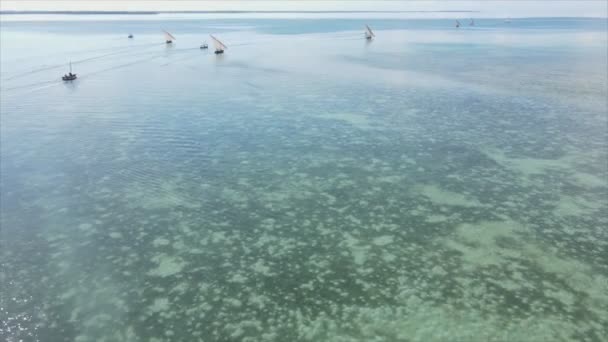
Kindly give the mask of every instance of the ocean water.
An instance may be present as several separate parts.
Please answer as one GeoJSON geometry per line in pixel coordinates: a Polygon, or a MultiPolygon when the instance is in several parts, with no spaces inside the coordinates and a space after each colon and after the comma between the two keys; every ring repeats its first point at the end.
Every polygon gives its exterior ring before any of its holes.
{"type": "Polygon", "coordinates": [[[21,20],[3,17],[0,32],[1,254],[0,339],[10,341],[605,341],[608,333],[608,190],[607,26],[605,19],[515,19],[509,24],[497,19],[477,19],[475,27],[454,28],[452,19],[211,19],[186,17],[79,17],[21,20]],[[229,47],[222,56],[198,48],[211,32],[229,47]],[[71,60],[79,79],[68,84],[60,80],[71,60]],[[367,22],[377,32],[374,41],[364,41],[362,29],[367,22]],[[177,38],[172,46],[165,46],[160,28],[168,29],[177,38]]]}

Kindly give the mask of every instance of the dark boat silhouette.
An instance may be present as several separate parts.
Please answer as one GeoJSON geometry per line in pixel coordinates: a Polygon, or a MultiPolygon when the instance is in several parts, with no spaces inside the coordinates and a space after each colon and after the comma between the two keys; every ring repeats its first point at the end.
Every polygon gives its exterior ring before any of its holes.
{"type": "Polygon", "coordinates": [[[62,80],[65,81],[72,81],[76,79],[77,79],[77,75],[73,73],[72,72],[72,65],[70,61],[69,65],[69,69],[70,69],[69,73],[62,76],[62,80]]]}
{"type": "Polygon", "coordinates": [[[371,29],[368,25],[366,25],[365,38],[368,40],[372,40],[375,35],[371,29]]]}

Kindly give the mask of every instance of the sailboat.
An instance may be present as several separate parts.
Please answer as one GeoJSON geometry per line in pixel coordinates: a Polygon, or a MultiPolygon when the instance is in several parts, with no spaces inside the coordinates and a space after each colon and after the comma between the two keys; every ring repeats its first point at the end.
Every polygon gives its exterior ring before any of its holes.
{"type": "Polygon", "coordinates": [[[366,26],[365,37],[367,40],[371,40],[375,35],[371,29],[367,24],[366,26]]]}
{"type": "Polygon", "coordinates": [[[473,18],[471,18],[471,20],[469,24],[471,26],[475,26],[475,23],[473,18]]]}
{"type": "Polygon", "coordinates": [[[172,44],[173,40],[177,39],[168,32],[164,30],[163,31],[165,35],[166,44],[172,44]]]}
{"type": "Polygon", "coordinates": [[[204,43],[200,46],[200,49],[206,49],[208,48],[208,44],[206,42],[202,42],[204,43]]]}
{"type": "Polygon", "coordinates": [[[64,75],[62,78],[63,81],[72,81],[76,79],[77,77],[77,75],[72,73],[72,67],[71,60],[69,64],[69,69],[70,69],[69,73],[64,75]]]}
{"type": "Polygon", "coordinates": [[[456,22],[455,27],[458,28],[459,28],[461,24],[460,23],[457,19],[456,22]]]}
{"type": "Polygon", "coordinates": [[[213,41],[215,48],[215,54],[223,54],[225,49],[227,49],[227,47],[220,41],[212,35],[209,36],[213,39],[213,41]]]}
{"type": "Polygon", "coordinates": [[[129,38],[133,38],[133,34],[129,34],[128,37],[129,38]]]}

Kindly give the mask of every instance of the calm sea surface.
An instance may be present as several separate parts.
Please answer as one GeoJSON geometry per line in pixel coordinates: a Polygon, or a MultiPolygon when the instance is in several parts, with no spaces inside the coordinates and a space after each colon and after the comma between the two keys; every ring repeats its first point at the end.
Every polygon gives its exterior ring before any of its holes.
{"type": "Polygon", "coordinates": [[[0,268],[0,339],[7,341],[521,341],[605,341],[608,334],[608,194],[607,24],[605,19],[514,19],[510,24],[496,19],[479,19],[456,30],[449,19],[209,19],[193,16],[92,17],[64,16],[17,20],[1,17],[0,120],[1,193],[0,268]],[[213,55],[209,32],[229,46],[224,56],[213,55]],[[60,81],[70,62],[79,79],[68,84],[60,81]],[[374,41],[363,40],[364,23],[377,32],[374,41]],[[165,45],[161,27],[177,37],[172,46],[165,45]],[[206,40],[211,50],[198,49],[206,40]]]}

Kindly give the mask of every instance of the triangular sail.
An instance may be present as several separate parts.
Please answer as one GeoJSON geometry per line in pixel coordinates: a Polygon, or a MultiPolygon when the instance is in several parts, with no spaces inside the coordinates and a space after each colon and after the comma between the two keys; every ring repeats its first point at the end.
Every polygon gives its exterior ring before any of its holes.
{"type": "Polygon", "coordinates": [[[176,40],[176,38],[170,34],[170,33],[164,30],[163,31],[165,36],[165,40],[167,41],[171,41],[176,40]]]}
{"type": "Polygon", "coordinates": [[[375,37],[375,35],[371,29],[367,24],[366,27],[366,36],[371,37],[375,37]]]}
{"type": "Polygon", "coordinates": [[[219,51],[220,50],[224,50],[228,48],[220,41],[212,35],[209,36],[212,38],[215,49],[215,50],[219,51]]]}

